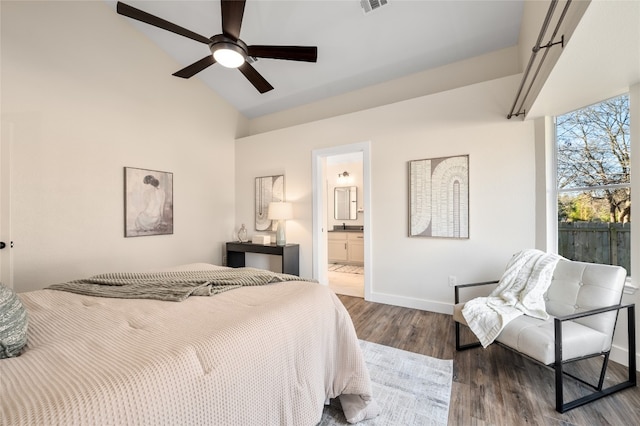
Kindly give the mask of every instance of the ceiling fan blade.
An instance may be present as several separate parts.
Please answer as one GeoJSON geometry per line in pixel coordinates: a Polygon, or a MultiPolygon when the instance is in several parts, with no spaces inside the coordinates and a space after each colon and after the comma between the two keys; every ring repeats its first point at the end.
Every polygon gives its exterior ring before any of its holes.
{"type": "Polygon", "coordinates": [[[222,27],[224,35],[237,40],[239,37],[243,16],[245,5],[245,0],[222,0],[221,5],[222,27]]]}
{"type": "Polygon", "coordinates": [[[136,8],[121,2],[117,2],[117,13],[131,18],[151,25],[200,42],[206,44],[210,44],[210,39],[179,26],[163,19],[155,16],[136,8]]]}
{"type": "Polygon", "coordinates": [[[210,55],[172,74],[174,76],[183,78],[188,79],[196,74],[212,65],[216,62],[212,55],[210,55]]]}
{"type": "Polygon", "coordinates": [[[299,46],[277,46],[253,45],[248,47],[248,56],[276,59],[312,62],[317,62],[317,47],[299,46]]]}
{"type": "Polygon", "coordinates": [[[249,63],[245,62],[238,68],[243,74],[254,86],[260,93],[264,93],[269,91],[273,89],[273,88],[249,63]]]}

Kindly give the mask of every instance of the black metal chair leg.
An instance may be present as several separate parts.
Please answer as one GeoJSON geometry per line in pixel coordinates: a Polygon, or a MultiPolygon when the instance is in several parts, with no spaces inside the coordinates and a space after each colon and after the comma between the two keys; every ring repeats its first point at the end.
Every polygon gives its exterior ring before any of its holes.
{"type": "MultiPolygon", "coordinates": [[[[565,362],[574,362],[577,360],[562,361],[562,331],[561,322],[556,318],[554,326],[556,339],[555,346],[555,352],[556,362],[552,365],[555,371],[556,393],[556,410],[561,413],[565,412],[614,393],[637,385],[636,364],[635,313],[635,304],[625,305],[617,308],[627,308],[628,324],[627,330],[628,346],[628,380],[619,383],[603,389],[610,352],[601,354],[605,357],[600,375],[598,386],[596,391],[590,394],[566,403],[563,400],[563,379],[565,374],[578,380],[583,383],[589,384],[583,380],[563,372],[563,366],[565,362]]],[[[589,385],[595,389],[597,388],[593,385],[589,385]]]]}
{"type": "Polygon", "coordinates": [[[556,401],[556,411],[562,413],[564,412],[563,393],[563,385],[562,340],[562,324],[558,321],[554,321],[555,335],[555,359],[556,361],[554,367],[555,371],[556,401]]]}
{"type": "Polygon", "coordinates": [[[598,385],[597,390],[601,392],[604,382],[610,354],[608,351],[605,355],[598,385]]]}
{"type": "Polygon", "coordinates": [[[460,342],[460,327],[461,323],[455,322],[455,337],[456,351],[460,351],[478,347],[482,346],[480,342],[476,342],[462,345],[460,342]]]}

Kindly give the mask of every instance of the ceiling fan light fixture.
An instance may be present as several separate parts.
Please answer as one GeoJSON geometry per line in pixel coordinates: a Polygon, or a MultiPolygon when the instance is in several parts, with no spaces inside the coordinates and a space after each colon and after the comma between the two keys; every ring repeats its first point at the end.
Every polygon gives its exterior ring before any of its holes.
{"type": "Polygon", "coordinates": [[[210,49],[216,62],[227,68],[238,68],[245,62],[247,55],[247,47],[239,40],[234,42],[234,41],[224,36],[216,36],[212,38],[212,44],[210,45],[210,49]]]}
{"type": "Polygon", "coordinates": [[[218,62],[225,67],[238,69],[261,94],[273,90],[273,86],[251,65],[258,57],[265,58],[299,61],[316,62],[317,58],[317,46],[290,46],[252,45],[250,49],[239,37],[246,0],[224,0],[219,3],[221,7],[222,33],[208,38],[159,17],[118,1],[116,7],[117,13],[146,24],[171,32],[207,45],[212,53],[172,74],[178,78],[188,79],[218,62]]]}
{"type": "Polygon", "coordinates": [[[242,65],[245,61],[244,56],[236,50],[231,48],[221,47],[213,52],[214,59],[223,66],[229,68],[237,68],[242,65]]]}

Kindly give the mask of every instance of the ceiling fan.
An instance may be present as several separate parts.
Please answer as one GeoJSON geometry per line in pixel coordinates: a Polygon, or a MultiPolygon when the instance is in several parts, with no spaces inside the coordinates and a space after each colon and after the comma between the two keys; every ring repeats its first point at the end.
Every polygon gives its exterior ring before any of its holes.
{"type": "Polygon", "coordinates": [[[301,46],[246,45],[239,37],[246,0],[221,0],[222,33],[207,38],[163,19],[121,2],[117,2],[117,13],[197,41],[208,45],[211,50],[211,54],[173,74],[175,76],[187,79],[217,62],[226,67],[239,69],[242,74],[247,78],[261,94],[274,89],[250,63],[246,61],[247,57],[279,59],[312,62],[317,62],[317,47],[301,46]]]}

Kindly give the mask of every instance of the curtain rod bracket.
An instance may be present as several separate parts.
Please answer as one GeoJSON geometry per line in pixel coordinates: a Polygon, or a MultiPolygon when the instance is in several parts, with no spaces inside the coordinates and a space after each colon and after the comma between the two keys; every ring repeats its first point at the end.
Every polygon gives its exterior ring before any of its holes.
{"type": "Polygon", "coordinates": [[[549,48],[555,45],[561,44],[562,48],[564,48],[564,33],[561,37],[560,41],[554,43],[550,41],[550,42],[545,45],[541,46],[537,46],[533,48],[533,51],[536,52],[541,49],[544,49],[549,48]]]}
{"type": "Polygon", "coordinates": [[[517,117],[521,115],[525,115],[526,114],[526,110],[522,110],[516,113],[511,113],[507,115],[507,119],[511,119],[513,117],[517,117]]]}

